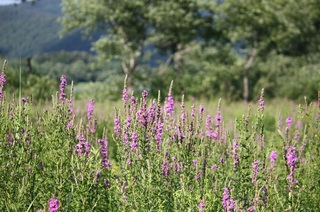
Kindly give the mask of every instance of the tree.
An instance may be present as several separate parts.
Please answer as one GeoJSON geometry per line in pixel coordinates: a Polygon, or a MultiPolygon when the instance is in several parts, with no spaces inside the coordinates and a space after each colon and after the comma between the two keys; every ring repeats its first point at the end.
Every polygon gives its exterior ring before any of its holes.
{"type": "Polygon", "coordinates": [[[87,35],[98,30],[104,30],[102,35],[93,45],[94,49],[98,52],[101,58],[108,59],[117,59],[121,60],[123,72],[128,75],[127,83],[129,87],[133,85],[132,77],[140,62],[141,64],[145,50],[149,47],[153,46],[168,57],[168,64],[174,66],[177,70],[187,50],[187,46],[196,39],[203,40],[205,35],[213,36],[209,32],[212,27],[212,21],[213,13],[207,9],[208,4],[207,1],[181,0],[177,1],[173,0],[168,1],[160,0],[120,0],[116,1],[96,0],[63,0],[62,4],[63,8],[63,15],[60,20],[64,28],[63,33],[78,28],[82,28],[87,35]]]}
{"type": "Polygon", "coordinates": [[[229,43],[233,44],[243,62],[243,99],[247,102],[249,98],[249,72],[258,57],[267,59],[270,53],[289,55],[301,55],[319,51],[319,45],[320,39],[319,35],[320,27],[319,0],[299,0],[295,1],[277,0],[245,0],[241,1],[235,0],[225,0],[219,6],[219,25],[222,31],[226,32],[225,36],[229,43]]]}
{"type": "Polygon", "coordinates": [[[62,3],[63,11],[63,15],[60,19],[63,26],[63,33],[79,28],[83,29],[84,34],[88,35],[97,31],[100,31],[102,35],[98,40],[94,42],[93,47],[99,54],[102,59],[120,59],[123,71],[123,72],[128,75],[127,81],[129,89],[133,86],[133,82],[132,78],[139,62],[141,61],[147,37],[148,25],[148,20],[147,15],[149,0],[137,0],[133,1],[129,0],[105,1],[106,0],[63,0],[62,3]]]}

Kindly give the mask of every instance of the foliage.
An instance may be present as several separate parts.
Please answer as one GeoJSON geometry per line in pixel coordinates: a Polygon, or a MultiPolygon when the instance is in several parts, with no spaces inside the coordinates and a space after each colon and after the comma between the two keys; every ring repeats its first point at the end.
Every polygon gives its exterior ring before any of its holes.
{"type": "Polygon", "coordinates": [[[69,33],[62,39],[59,38],[59,32],[61,28],[60,24],[56,20],[61,14],[60,0],[45,0],[43,1],[38,1],[34,4],[26,3],[15,6],[12,5],[8,6],[0,6],[0,55],[2,55],[12,59],[32,57],[44,53],[48,52],[65,50],[66,51],[85,51],[90,52],[90,42],[82,40],[79,29],[69,33]]]}
{"type": "MultiPolygon", "coordinates": [[[[223,111],[228,110],[224,103],[219,101],[218,106],[212,107],[197,106],[195,100],[186,105],[183,98],[178,102],[172,91],[172,84],[165,100],[149,98],[148,92],[143,90],[142,95],[130,95],[125,84],[122,94],[122,104],[114,111],[114,125],[110,127],[110,120],[103,122],[103,116],[94,114],[96,107],[94,100],[90,99],[82,113],[76,110],[72,89],[70,95],[66,94],[67,79],[62,75],[59,90],[48,107],[36,112],[30,98],[8,100],[5,94],[0,100],[0,170],[1,174],[0,207],[3,211],[26,211],[30,210],[59,211],[71,210],[80,211],[147,211],[151,210],[170,211],[231,211],[235,210],[258,211],[317,211],[320,191],[319,170],[319,134],[320,92],[316,104],[299,105],[298,110],[274,111],[265,104],[262,92],[258,103],[249,108],[245,114],[236,118],[229,124],[223,111]],[[115,160],[110,159],[108,141],[114,141],[117,146],[115,160]],[[270,127],[270,118],[272,114],[278,122],[277,127],[270,127]],[[96,125],[101,121],[106,124],[104,132],[96,125]]],[[[3,68],[0,77],[0,89],[6,89],[6,72],[3,68]]],[[[106,105],[105,113],[111,114],[110,105],[106,105]]]]}

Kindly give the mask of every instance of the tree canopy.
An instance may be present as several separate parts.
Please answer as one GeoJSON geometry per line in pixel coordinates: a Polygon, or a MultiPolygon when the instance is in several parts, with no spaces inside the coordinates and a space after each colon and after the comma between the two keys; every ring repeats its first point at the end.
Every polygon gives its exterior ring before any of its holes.
{"type": "MultiPolygon", "coordinates": [[[[311,66],[313,71],[319,73],[315,67],[320,67],[319,62],[315,59],[320,50],[320,0],[298,0],[294,1],[278,0],[232,0],[218,1],[196,0],[119,0],[115,1],[105,0],[62,0],[63,14],[60,20],[64,28],[63,33],[79,28],[83,29],[85,35],[98,31],[103,32],[101,37],[93,43],[93,47],[102,59],[117,59],[121,61],[122,69],[128,76],[128,84],[133,85],[133,77],[140,64],[144,64],[147,54],[162,56],[161,62],[154,75],[158,81],[161,77],[179,76],[178,80],[187,80],[181,83],[181,88],[190,85],[199,78],[199,84],[193,84],[204,90],[213,89],[226,93],[242,89],[242,98],[246,101],[253,97],[249,93],[257,88],[255,86],[267,86],[266,93],[272,95],[272,81],[266,79],[277,76],[285,72],[286,67],[290,66],[295,75],[311,66]],[[166,74],[161,69],[161,63],[167,65],[166,74]],[[267,72],[266,67],[271,67],[267,72]],[[238,82],[242,77],[242,83],[238,82]]],[[[154,66],[148,68],[155,70],[154,66]]]]}

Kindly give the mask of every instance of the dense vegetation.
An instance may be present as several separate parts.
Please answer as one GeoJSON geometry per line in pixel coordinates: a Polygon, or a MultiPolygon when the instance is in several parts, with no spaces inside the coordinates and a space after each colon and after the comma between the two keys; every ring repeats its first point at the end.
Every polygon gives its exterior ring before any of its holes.
{"type": "MultiPolygon", "coordinates": [[[[192,1],[188,0],[178,1],[119,1],[112,3],[100,0],[80,1],[63,1],[60,8],[60,0],[42,0],[32,5],[27,3],[16,6],[0,7],[0,46],[3,58],[14,57],[9,63],[8,78],[14,81],[7,90],[17,91],[19,69],[22,68],[23,87],[38,90],[40,84],[46,84],[46,78],[58,80],[62,73],[75,82],[77,97],[85,96],[93,90],[99,99],[107,97],[111,99],[115,98],[114,94],[120,90],[119,82],[128,74],[128,86],[139,92],[146,88],[151,91],[150,95],[156,98],[158,90],[169,86],[169,80],[175,80],[174,92],[179,95],[185,94],[186,100],[193,97],[210,98],[221,96],[229,100],[257,100],[261,88],[265,88],[265,98],[286,98],[303,101],[304,96],[315,98],[320,83],[319,52],[320,41],[319,24],[319,0],[306,1],[302,0],[289,2],[281,0],[265,1],[258,2],[249,0],[241,2],[230,0],[218,3],[210,1],[192,1]],[[91,35],[94,53],[75,52],[59,51],[63,50],[83,50],[89,52],[89,42],[84,49],[80,41],[80,29],[84,37],[91,35]],[[70,32],[61,41],[58,36],[60,30],[70,32]],[[33,69],[31,73],[30,62],[33,69]],[[37,78],[43,78],[44,82],[37,78]]],[[[51,99],[49,88],[47,93],[34,95],[36,99],[51,99]]]]}
{"type": "Polygon", "coordinates": [[[317,211],[319,207],[320,182],[319,178],[320,124],[320,94],[313,104],[306,100],[305,104],[294,107],[285,102],[271,106],[264,101],[263,91],[258,101],[243,114],[237,114],[230,120],[226,111],[233,111],[224,104],[224,100],[219,100],[215,106],[202,104],[195,101],[188,103],[173,94],[171,85],[165,99],[151,99],[146,89],[142,94],[130,95],[125,85],[122,93],[122,104],[115,110],[106,101],[102,110],[97,110],[94,100],[89,100],[86,106],[82,104],[82,112],[77,110],[72,90],[69,96],[66,89],[67,77],[61,75],[59,92],[55,95],[49,107],[40,109],[26,96],[10,100],[6,94],[6,72],[4,68],[0,75],[0,179],[0,207],[3,211],[147,211],[317,211]],[[108,114],[106,121],[101,114],[108,114]],[[114,154],[109,150],[114,147],[114,154]]]}
{"type": "Polygon", "coordinates": [[[23,58],[32,57],[47,52],[59,51],[63,50],[70,51],[90,51],[90,42],[82,40],[79,30],[72,31],[61,40],[59,36],[59,30],[61,30],[61,25],[57,22],[57,18],[61,15],[60,0],[46,0],[42,1],[37,1],[35,4],[27,3],[16,5],[0,6],[0,55],[6,56],[8,58],[23,58]]]}

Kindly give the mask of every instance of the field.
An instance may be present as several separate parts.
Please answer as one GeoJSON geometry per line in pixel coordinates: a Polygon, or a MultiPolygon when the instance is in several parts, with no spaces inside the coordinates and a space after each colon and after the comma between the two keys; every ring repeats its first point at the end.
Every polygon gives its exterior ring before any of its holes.
{"type": "Polygon", "coordinates": [[[319,118],[320,106],[320,97],[299,104],[284,100],[265,101],[262,90],[260,98],[249,104],[224,102],[223,98],[210,101],[197,100],[185,102],[183,97],[174,96],[170,88],[160,91],[167,94],[166,99],[149,99],[147,90],[133,96],[126,90],[126,82],[117,102],[75,101],[71,85],[70,93],[66,93],[67,79],[62,75],[59,90],[46,106],[34,104],[31,97],[10,97],[5,94],[6,75],[3,67],[0,77],[0,211],[318,211],[320,199],[320,122],[319,118]]]}

